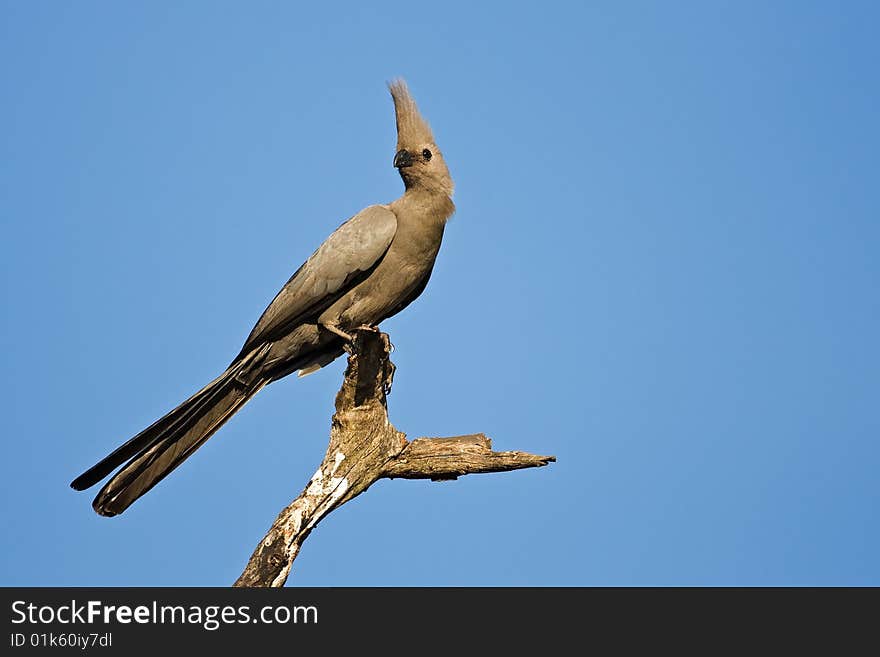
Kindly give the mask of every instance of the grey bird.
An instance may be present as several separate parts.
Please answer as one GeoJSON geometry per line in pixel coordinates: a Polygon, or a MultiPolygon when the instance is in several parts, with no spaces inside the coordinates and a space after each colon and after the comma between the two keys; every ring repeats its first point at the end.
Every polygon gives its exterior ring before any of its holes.
{"type": "Polygon", "coordinates": [[[398,140],[393,162],[406,186],[402,196],[389,204],[369,206],[346,221],[327,238],[286,283],[260,317],[237,356],[220,376],[75,479],[70,485],[78,491],[91,487],[122,465],[92,501],[95,511],[102,516],[119,515],[184,461],[264,386],[293,372],[305,375],[325,366],[344,353],[352,340],[351,332],[362,327],[375,328],[381,321],[401,311],[422,293],[430,277],[447,222],[455,210],[452,200],[453,183],[441,151],[403,81],[389,83],[395,109],[398,140]]]}

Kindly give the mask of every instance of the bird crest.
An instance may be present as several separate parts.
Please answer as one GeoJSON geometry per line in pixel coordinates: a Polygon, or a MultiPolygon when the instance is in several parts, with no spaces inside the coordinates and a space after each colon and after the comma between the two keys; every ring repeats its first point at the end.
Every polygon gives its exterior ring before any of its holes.
{"type": "Polygon", "coordinates": [[[417,106],[409,91],[405,81],[401,79],[396,79],[388,84],[394,103],[398,136],[397,149],[412,148],[429,143],[433,143],[434,138],[429,125],[420,114],[417,106]]]}

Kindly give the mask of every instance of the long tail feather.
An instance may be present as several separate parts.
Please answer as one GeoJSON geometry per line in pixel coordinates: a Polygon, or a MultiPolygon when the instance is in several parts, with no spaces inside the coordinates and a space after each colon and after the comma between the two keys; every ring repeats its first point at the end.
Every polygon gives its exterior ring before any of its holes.
{"type": "Polygon", "coordinates": [[[202,399],[226,376],[226,372],[177,407],[129,440],[75,479],[70,485],[74,489],[79,491],[86,490],[100,481],[118,467],[150,446],[190,409],[201,399],[202,399]]]}
{"type": "Polygon", "coordinates": [[[83,490],[95,484],[120,465],[125,464],[104,486],[93,501],[94,511],[105,516],[118,515],[176,468],[221,427],[229,418],[267,383],[266,379],[249,377],[250,365],[263,354],[254,354],[232,366],[220,376],[149,427],[128,441],[72,482],[71,486],[78,490],[83,490]]]}

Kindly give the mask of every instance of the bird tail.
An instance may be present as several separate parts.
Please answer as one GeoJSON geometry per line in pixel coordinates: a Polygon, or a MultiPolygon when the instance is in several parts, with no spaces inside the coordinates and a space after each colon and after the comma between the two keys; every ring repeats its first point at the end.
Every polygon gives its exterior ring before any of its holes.
{"type": "Polygon", "coordinates": [[[233,364],[224,373],[160,419],[122,445],[72,482],[71,487],[77,490],[84,490],[94,485],[120,465],[125,464],[104,486],[93,501],[93,507],[99,515],[113,516],[121,513],[177,467],[197,449],[254,395],[268,383],[267,379],[252,375],[267,348],[255,351],[233,364]]]}

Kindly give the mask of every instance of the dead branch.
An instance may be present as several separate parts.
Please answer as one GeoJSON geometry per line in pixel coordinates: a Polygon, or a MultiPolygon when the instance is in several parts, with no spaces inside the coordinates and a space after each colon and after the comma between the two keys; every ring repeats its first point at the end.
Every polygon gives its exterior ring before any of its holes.
{"type": "Polygon", "coordinates": [[[444,438],[418,438],[410,442],[388,420],[386,396],[392,382],[394,367],[390,360],[390,343],[386,334],[361,329],[356,334],[342,386],[337,395],[327,452],[321,464],[302,493],[278,515],[266,535],[257,546],[234,587],[279,587],[284,585],[302,544],[319,521],[334,509],[360,494],[380,478],[448,480],[467,474],[509,471],[522,468],[543,466],[555,461],[554,456],[541,456],[520,452],[493,452],[490,439],[481,434],[444,438]]]}

